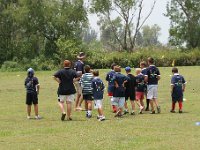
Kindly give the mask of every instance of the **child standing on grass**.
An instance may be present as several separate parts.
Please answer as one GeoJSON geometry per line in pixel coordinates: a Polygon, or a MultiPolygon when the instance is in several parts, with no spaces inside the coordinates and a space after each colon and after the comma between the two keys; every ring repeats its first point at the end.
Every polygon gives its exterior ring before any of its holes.
{"type": "Polygon", "coordinates": [[[30,67],[27,71],[27,78],[25,80],[25,85],[24,83],[26,90],[26,97],[27,113],[27,119],[30,119],[31,117],[31,108],[32,104],[34,104],[35,118],[36,119],[41,119],[41,118],[38,113],[38,101],[39,87],[40,89],[38,78],[36,77],[34,77],[34,70],[31,68],[30,67]]]}
{"type": "Polygon", "coordinates": [[[139,68],[137,68],[136,71],[136,102],[140,109],[139,113],[142,114],[142,111],[144,107],[143,98],[144,100],[144,91],[145,89],[144,76],[141,72],[142,70],[139,68]]]}
{"type": "Polygon", "coordinates": [[[131,115],[134,115],[135,114],[134,109],[135,111],[135,102],[134,104],[135,98],[135,90],[136,82],[135,77],[132,73],[131,75],[131,67],[127,66],[129,67],[126,67],[125,69],[127,76],[128,79],[126,83],[125,84],[125,89],[126,87],[125,94],[125,103],[124,108],[125,106],[124,114],[130,113],[128,111],[128,109],[127,102],[130,97],[131,106],[132,108],[131,115]]]}
{"type": "Polygon", "coordinates": [[[114,68],[116,73],[114,77],[114,81],[115,85],[113,93],[113,98],[114,106],[115,104],[118,108],[118,111],[116,112],[115,117],[121,117],[122,115],[124,105],[125,101],[125,84],[127,81],[128,80],[126,76],[122,74],[121,73],[121,67],[119,66],[115,66],[115,68],[114,68]]]}
{"type": "Polygon", "coordinates": [[[80,83],[82,88],[83,100],[85,100],[86,116],[87,118],[91,118],[92,116],[92,108],[93,94],[92,85],[93,73],[92,75],[90,67],[91,66],[87,65],[83,68],[85,69],[85,74],[83,74],[80,80],[80,83]]]}
{"type": "Polygon", "coordinates": [[[111,69],[111,71],[107,73],[106,77],[106,81],[108,81],[108,95],[110,98],[111,103],[113,112],[114,113],[118,112],[117,111],[117,107],[114,105],[113,98],[114,82],[114,79],[113,81],[115,74],[114,68],[116,65],[114,62],[111,66],[112,71],[111,69]]]}
{"type": "Polygon", "coordinates": [[[98,108],[98,114],[97,118],[99,121],[103,121],[105,120],[105,116],[103,114],[103,107],[102,109],[103,97],[104,89],[105,87],[102,80],[97,76],[99,76],[99,72],[98,70],[94,70],[93,73],[94,77],[92,81],[92,85],[94,100],[94,105],[97,110],[98,108]]]}
{"type": "Polygon", "coordinates": [[[175,107],[177,101],[179,104],[179,113],[182,113],[182,107],[183,97],[183,93],[185,90],[185,86],[186,82],[183,76],[178,73],[178,68],[174,68],[176,67],[172,68],[172,71],[173,75],[171,79],[171,88],[172,104],[172,108],[170,112],[173,113],[175,113],[175,107]]]}

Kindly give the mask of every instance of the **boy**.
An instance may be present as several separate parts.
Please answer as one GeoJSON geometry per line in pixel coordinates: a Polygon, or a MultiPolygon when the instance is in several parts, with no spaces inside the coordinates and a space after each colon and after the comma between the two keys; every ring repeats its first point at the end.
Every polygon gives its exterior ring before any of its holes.
{"type": "MultiPolygon", "coordinates": [[[[147,99],[147,83],[145,83],[144,88],[144,94],[146,98],[146,107],[145,111],[149,111],[149,99],[147,99]]],[[[147,65],[145,61],[141,61],[143,62],[140,62],[140,67],[142,70],[141,72],[144,76],[146,72],[146,69],[147,65]]]]}
{"type": "Polygon", "coordinates": [[[96,109],[98,109],[98,114],[97,118],[99,121],[103,121],[105,120],[105,116],[103,114],[103,110],[102,106],[103,96],[105,85],[104,87],[103,81],[97,76],[99,76],[99,72],[98,70],[94,70],[93,73],[94,78],[93,78],[92,82],[92,86],[94,99],[94,104],[96,109]]]}
{"type": "Polygon", "coordinates": [[[124,85],[127,81],[127,77],[125,75],[121,74],[121,67],[119,66],[115,66],[114,70],[115,70],[116,73],[114,77],[114,83],[115,87],[114,85],[113,97],[113,101],[114,105],[116,105],[118,107],[118,111],[116,112],[115,117],[121,117],[122,115],[122,113],[125,101],[125,87],[124,85]]]}
{"type": "Polygon", "coordinates": [[[161,112],[160,105],[159,107],[157,98],[158,88],[158,82],[160,79],[160,72],[158,68],[154,65],[154,59],[151,57],[148,58],[148,63],[149,67],[147,69],[145,73],[145,80],[147,83],[147,99],[151,100],[150,101],[151,109],[152,109],[151,114],[155,114],[154,106],[154,102],[157,108],[157,112],[159,113],[161,112]]]}
{"type": "Polygon", "coordinates": [[[136,71],[136,76],[137,74],[136,79],[136,102],[140,109],[139,113],[142,114],[142,111],[144,107],[143,98],[144,100],[144,91],[145,89],[144,76],[141,72],[142,70],[139,68],[137,68],[136,71]]]}
{"type": "Polygon", "coordinates": [[[177,101],[179,104],[179,113],[182,113],[182,107],[183,97],[183,93],[185,90],[185,86],[186,82],[183,76],[179,75],[178,70],[178,68],[174,68],[176,67],[172,68],[172,71],[173,75],[171,79],[171,88],[172,104],[172,108],[170,112],[173,113],[175,113],[175,107],[177,101]]]}
{"type": "Polygon", "coordinates": [[[135,77],[132,73],[131,75],[131,69],[129,66],[125,68],[126,73],[128,78],[127,82],[125,84],[126,89],[125,92],[125,109],[124,114],[130,113],[128,111],[127,101],[130,97],[130,100],[132,108],[131,115],[134,115],[135,114],[134,109],[135,111],[135,102],[134,104],[135,96],[135,90],[136,82],[135,77]]]}
{"type": "Polygon", "coordinates": [[[90,70],[90,66],[88,65],[87,64],[84,68],[85,70],[85,74],[83,74],[80,80],[80,83],[82,88],[83,100],[85,100],[86,113],[86,117],[89,118],[93,117],[92,116],[92,104],[93,98],[92,83],[93,75],[90,70]]]}
{"type": "MultiPolygon", "coordinates": [[[[84,65],[85,56],[86,57],[84,52],[80,52],[78,56],[77,57],[78,60],[75,62],[74,69],[77,73],[80,78],[85,71],[84,70],[85,63],[84,65]]],[[[75,110],[82,110],[81,104],[83,100],[82,99],[82,91],[79,81],[77,81],[74,83],[76,88],[77,93],[75,103],[75,110]]]]}
{"type": "Polygon", "coordinates": [[[106,81],[108,81],[108,95],[110,98],[113,111],[113,113],[116,113],[117,112],[117,108],[114,104],[113,101],[113,97],[114,83],[114,79],[113,81],[115,74],[114,68],[116,65],[114,62],[111,66],[112,71],[111,69],[111,71],[107,73],[106,77],[106,81]]]}
{"type": "Polygon", "coordinates": [[[71,62],[69,60],[65,60],[63,63],[63,66],[64,68],[60,70],[53,75],[54,80],[59,84],[58,93],[58,104],[62,112],[61,117],[61,121],[64,121],[66,114],[64,106],[64,102],[66,101],[67,109],[67,120],[71,121],[72,120],[71,115],[72,103],[74,100],[75,95],[76,91],[73,83],[74,81],[78,81],[80,79],[77,76],[76,71],[70,68],[71,66],[71,62]]]}
{"type": "Polygon", "coordinates": [[[30,119],[31,113],[31,105],[34,104],[35,118],[36,119],[41,119],[41,118],[38,113],[38,97],[40,86],[39,87],[39,82],[37,77],[34,77],[34,70],[31,68],[30,67],[27,71],[27,78],[25,80],[25,85],[24,83],[26,90],[26,97],[27,113],[27,119],[30,119]]]}

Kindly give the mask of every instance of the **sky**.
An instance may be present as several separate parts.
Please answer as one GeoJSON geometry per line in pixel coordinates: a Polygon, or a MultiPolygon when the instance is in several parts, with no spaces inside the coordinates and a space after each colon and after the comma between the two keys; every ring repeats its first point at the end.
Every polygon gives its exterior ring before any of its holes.
{"type": "MultiPolygon", "coordinates": [[[[167,44],[168,42],[169,33],[170,21],[170,20],[162,14],[166,13],[166,5],[169,0],[157,0],[157,2],[153,11],[151,15],[146,22],[145,25],[151,25],[149,26],[156,24],[160,26],[161,28],[161,34],[159,38],[159,41],[164,44],[167,44]]],[[[93,28],[98,32],[99,32],[99,28],[97,24],[97,21],[98,19],[96,15],[89,15],[89,21],[92,28],[93,28]]],[[[143,14],[144,18],[146,13],[147,15],[152,5],[154,0],[144,0],[144,5],[143,3],[144,8],[143,10],[143,14]]],[[[117,14],[112,14],[115,15],[117,14]]]]}

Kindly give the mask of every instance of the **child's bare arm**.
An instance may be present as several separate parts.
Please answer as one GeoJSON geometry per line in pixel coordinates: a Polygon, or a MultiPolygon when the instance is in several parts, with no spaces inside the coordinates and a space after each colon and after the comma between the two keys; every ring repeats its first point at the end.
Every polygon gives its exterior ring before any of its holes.
{"type": "Polygon", "coordinates": [[[171,94],[173,91],[174,85],[171,85],[171,94]]]}
{"type": "Polygon", "coordinates": [[[53,78],[53,79],[60,84],[61,83],[60,79],[55,77],[54,75],[53,78]]]}
{"type": "Polygon", "coordinates": [[[39,83],[37,86],[36,84],[37,94],[39,94],[40,87],[39,83]]]}
{"type": "Polygon", "coordinates": [[[186,85],[184,84],[183,83],[182,90],[184,93],[185,89],[186,85]]]}
{"type": "Polygon", "coordinates": [[[117,82],[115,81],[114,81],[116,89],[117,88],[119,87],[119,86],[117,82]]]}

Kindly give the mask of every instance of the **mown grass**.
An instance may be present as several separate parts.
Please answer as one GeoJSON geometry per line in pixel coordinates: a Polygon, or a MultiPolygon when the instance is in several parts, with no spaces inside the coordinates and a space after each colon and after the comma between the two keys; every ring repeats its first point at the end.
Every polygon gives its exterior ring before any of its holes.
{"type": "MultiPolygon", "coordinates": [[[[125,116],[122,118],[114,118],[110,108],[108,96],[105,93],[104,105],[105,113],[107,120],[103,122],[98,122],[95,116],[97,112],[93,110],[93,118],[89,120],[85,118],[85,112],[73,112],[73,121],[68,121],[60,122],[60,112],[57,103],[57,98],[56,93],[58,85],[53,81],[51,75],[55,72],[36,72],[36,75],[39,79],[41,87],[39,98],[39,107],[40,115],[44,118],[40,120],[26,120],[25,91],[23,84],[27,72],[1,72],[0,75],[0,128],[0,149],[5,150],[59,150],[63,149],[74,150],[78,149],[85,150],[96,150],[107,149],[112,150],[121,149],[126,150],[130,149],[149,150],[157,149],[168,150],[172,149],[177,150],[197,150],[200,146],[200,126],[196,126],[195,122],[200,121],[200,80],[199,75],[200,71],[200,67],[179,67],[180,73],[184,75],[188,83],[186,88],[185,97],[187,100],[184,104],[184,113],[182,114],[177,113],[173,114],[169,113],[171,105],[170,96],[170,82],[171,68],[160,68],[162,76],[159,86],[159,99],[162,110],[161,114],[152,115],[145,111],[145,114],[133,116],[129,115],[125,116]]],[[[100,70],[101,78],[104,79],[105,75],[108,70],[100,70]]]]}

